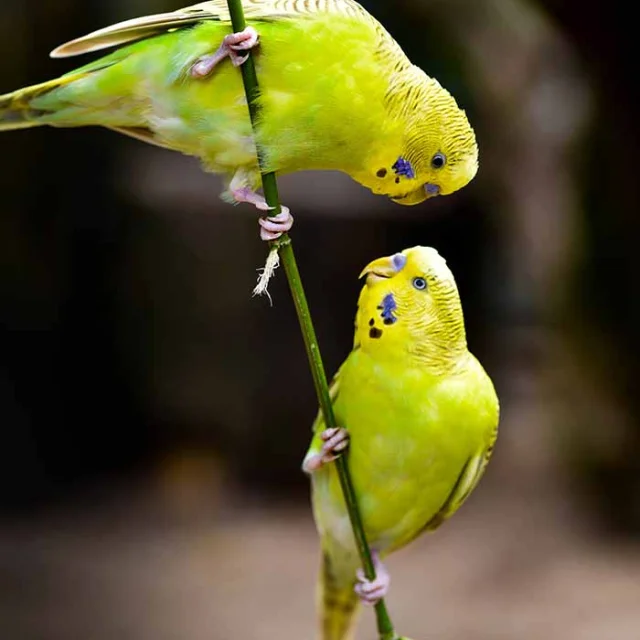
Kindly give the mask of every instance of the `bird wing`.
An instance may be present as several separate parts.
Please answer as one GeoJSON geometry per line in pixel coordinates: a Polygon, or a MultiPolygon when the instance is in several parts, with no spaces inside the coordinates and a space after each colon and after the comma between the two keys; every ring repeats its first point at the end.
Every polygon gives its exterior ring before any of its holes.
{"type": "Polygon", "coordinates": [[[428,522],[418,535],[425,531],[432,531],[439,527],[442,523],[455,513],[472,492],[482,476],[487,465],[490,454],[490,451],[482,451],[475,455],[470,457],[464,465],[450,493],[439,510],[428,522]]]}
{"type": "MultiPolygon", "coordinates": [[[[132,42],[204,21],[230,22],[230,16],[226,0],[210,0],[175,11],[136,18],[114,24],[58,46],[49,55],[54,58],[70,57],[132,42]]],[[[243,4],[245,16],[250,19],[268,21],[307,16],[320,13],[332,13],[358,17],[371,17],[355,0],[244,0],[243,4]]]]}

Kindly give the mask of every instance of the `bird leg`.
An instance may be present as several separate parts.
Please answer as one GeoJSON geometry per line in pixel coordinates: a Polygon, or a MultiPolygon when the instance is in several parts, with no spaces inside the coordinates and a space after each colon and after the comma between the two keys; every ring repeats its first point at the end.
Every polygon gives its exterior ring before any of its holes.
{"type": "MultiPolygon", "coordinates": [[[[260,233],[261,239],[267,241],[274,240],[290,230],[293,224],[293,217],[287,207],[281,205],[281,212],[275,216],[259,218],[258,222],[261,228],[260,233]]],[[[264,197],[245,186],[234,188],[232,186],[230,190],[233,197],[236,202],[246,202],[252,204],[260,211],[268,211],[272,209],[266,202],[264,197]]]]}
{"type": "Polygon", "coordinates": [[[371,551],[374,564],[376,576],[373,581],[369,581],[366,577],[363,570],[359,569],[356,574],[358,583],[355,585],[354,590],[364,604],[373,605],[386,596],[388,592],[390,584],[390,576],[388,572],[375,551],[371,551]]]}
{"type": "Polygon", "coordinates": [[[213,53],[201,57],[195,62],[191,68],[191,76],[197,78],[202,78],[208,76],[218,64],[228,56],[235,67],[243,64],[248,59],[248,51],[258,45],[259,37],[257,31],[252,27],[246,27],[243,31],[230,34],[224,37],[223,41],[219,48],[213,53]],[[238,52],[247,52],[243,54],[238,52]]]}
{"type": "Polygon", "coordinates": [[[336,459],[340,453],[346,449],[349,443],[349,435],[346,429],[340,428],[334,428],[326,430],[319,435],[324,442],[320,453],[311,455],[306,458],[303,463],[303,470],[307,473],[311,473],[317,470],[326,464],[336,459]]]}

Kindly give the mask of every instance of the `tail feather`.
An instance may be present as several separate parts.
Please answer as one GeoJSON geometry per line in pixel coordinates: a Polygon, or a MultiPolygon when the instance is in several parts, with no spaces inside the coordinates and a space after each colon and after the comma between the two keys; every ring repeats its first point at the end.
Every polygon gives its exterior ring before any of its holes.
{"type": "Polygon", "coordinates": [[[322,565],[318,593],[321,631],[320,640],[349,640],[353,639],[353,634],[358,606],[358,599],[354,591],[353,576],[346,580],[342,579],[334,569],[330,556],[324,551],[322,561],[322,565]]]}
{"type": "Polygon", "coordinates": [[[45,118],[53,112],[33,106],[33,101],[84,76],[84,73],[67,75],[47,82],[21,89],[5,95],[0,95],[0,131],[27,128],[46,124],[45,118]]]}

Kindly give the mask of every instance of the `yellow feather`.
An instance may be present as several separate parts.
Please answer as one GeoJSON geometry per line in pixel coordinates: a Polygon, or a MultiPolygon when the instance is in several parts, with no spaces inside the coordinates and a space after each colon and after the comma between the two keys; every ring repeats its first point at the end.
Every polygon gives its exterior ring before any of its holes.
{"type": "MultiPolygon", "coordinates": [[[[255,137],[263,152],[265,169],[283,174],[303,170],[343,171],[376,194],[386,195],[399,204],[415,205],[435,195],[451,193],[467,184],[477,173],[478,153],[474,132],[455,100],[440,84],[412,64],[386,29],[355,0],[244,0],[248,24],[257,30],[260,40],[254,55],[260,80],[260,116],[255,137]]],[[[212,0],[176,11],[128,20],[65,43],[51,52],[54,57],[67,57],[117,46],[117,50],[49,84],[23,89],[0,98],[0,130],[45,125],[58,127],[103,126],[153,144],[198,157],[207,171],[223,174],[227,186],[257,188],[261,182],[240,74],[225,58],[205,76],[194,71],[203,59],[211,59],[231,30],[226,0],[212,0]]]]}
{"type": "MultiPolygon", "coordinates": [[[[499,404],[491,379],[467,348],[462,308],[455,280],[444,259],[432,248],[417,247],[371,262],[363,271],[366,281],[359,298],[353,350],[338,372],[331,389],[337,423],[349,432],[348,462],[369,544],[382,558],[407,544],[422,533],[436,528],[457,511],[478,484],[488,462],[497,436],[499,404]]],[[[330,566],[334,590],[346,595],[354,586],[359,560],[334,464],[326,463],[312,472],[312,504],[325,558],[323,572],[330,566]]],[[[346,640],[346,615],[335,610],[330,599],[321,603],[322,640],[346,640]],[[326,632],[326,618],[333,620],[339,631],[326,632]]],[[[314,424],[314,435],[305,461],[322,455],[324,423],[320,414],[314,424]]]]}
{"type": "MultiPolygon", "coordinates": [[[[227,0],[210,0],[175,11],[136,18],[114,24],[63,44],[54,49],[49,55],[53,58],[69,57],[121,45],[200,22],[209,20],[226,23],[231,23],[227,0]]],[[[373,19],[358,3],[348,0],[244,0],[243,7],[245,16],[250,19],[271,20],[326,13],[373,19]]]]}

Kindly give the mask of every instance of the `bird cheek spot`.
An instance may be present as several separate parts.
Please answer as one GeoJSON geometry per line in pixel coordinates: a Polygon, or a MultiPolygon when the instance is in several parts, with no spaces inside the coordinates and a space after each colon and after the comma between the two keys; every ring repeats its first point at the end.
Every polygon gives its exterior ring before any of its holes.
{"type": "MultiPolygon", "coordinates": [[[[411,163],[407,160],[401,157],[399,157],[392,167],[395,173],[399,176],[404,176],[411,179],[415,178],[415,173],[411,163]]],[[[396,182],[399,182],[399,179],[396,179],[396,182]]]]}
{"type": "Polygon", "coordinates": [[[383,335],[383,331],[382,330],[375,327],[372,327],[369,332],[369,334],[370,338],[374,339],[378,339],[383,335]]]}
{"type": "Polygon", "coordinates": [[[387,170],[384,168],[382,168],[378,170],[376,174],[378,178],[384,178],[387,174],[387,170]]]}
{"type": "Polygon", "coordinates": [[[381,312],[381,317],[385,325],[389,325],[393,324],[398,320],[394,313],[397,309],[397,305],[392,293],[386,295],[383,299],[381,304],[377,307],[381,312]]]}

